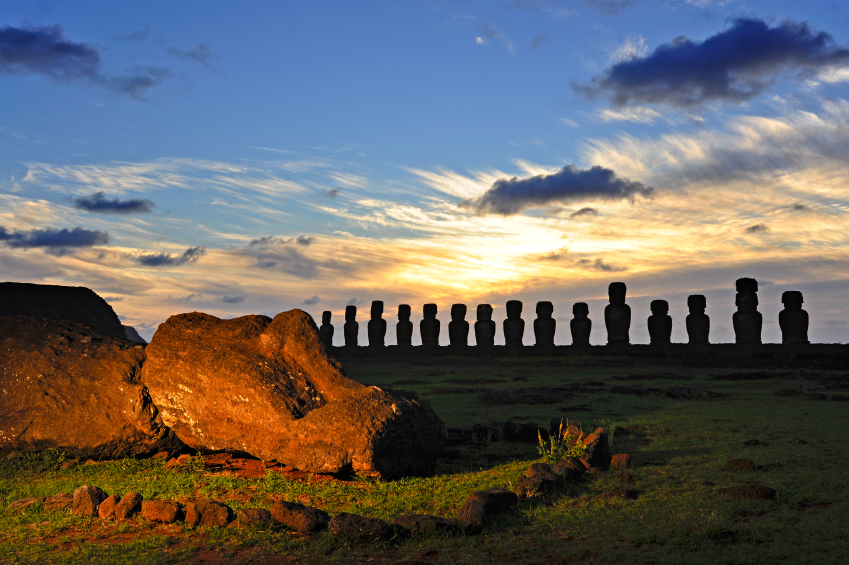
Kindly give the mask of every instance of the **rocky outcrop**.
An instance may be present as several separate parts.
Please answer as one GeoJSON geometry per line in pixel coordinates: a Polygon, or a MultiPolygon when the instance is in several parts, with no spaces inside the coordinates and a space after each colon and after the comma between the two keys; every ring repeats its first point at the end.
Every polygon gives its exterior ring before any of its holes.
{"type": "Polygon", "coordinates": [[[239,450],[267,460],[278,460],[308,472],[334,473],[349,471],[389,478],[430,472],[440,452],[446,429],[431,408],[410,393],[365,386],[347,376],[335,360],[327,356],[312,318],[303,311],[296,310],[280,313],[273,319],[255,315],[225,320],[201,313],[175,315],[159,326],[149,346],[141,377],[164,420],[188,446],[200,450],[239,450]]]}
{"type": "Polygon", "coordinates": [[[144,356],[143,348],[126,340],[110,337],[81,324],[21,316],[0,317],[0,446],[0,452],[60,448],[79,458],[101,459],[179,449],[182,445],[163,423],[146,389],[138,380],[144,356]]]}

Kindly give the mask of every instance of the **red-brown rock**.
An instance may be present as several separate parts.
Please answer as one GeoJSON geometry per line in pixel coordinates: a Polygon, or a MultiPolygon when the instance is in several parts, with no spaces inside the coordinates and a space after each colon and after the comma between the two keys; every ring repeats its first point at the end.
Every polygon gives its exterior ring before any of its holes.
{"type": "Polygon", "coordinates": [[[142,506],[143,498],[139,493],[131,491],[124,495],[117,504],[114,511],[114,520],[121,521],[128,519],[140,511],[142,506]]]}
{"type": "Polygon", "coordinates": [[[166,448],[182,445],[163,423],[146,389],[138,380],[145,350],[125,340],[110,337],[82,325],[59,321],[18,316],[0,317],[0,410],[0,451],[60,448],[83,460],[90,457],[99,459],[138,454],[151,454],[166,448]]]}
{"type": "Polygon", "coordinates": [[[731,470],[744,471],[755,471],[755,465],[753,461],[747,459],[739,458],[727,460],[726,467],[731,470]]]}
{"type": "Polygon", "coordinates": [[[415,514],[410,514],[397,517],[393,520],[393,524],[402,528],[411,534],[416,535],[427,535],[435,533],[446,533],[457,532],[459,527],[458,520],[429,515],[415,514]]]}
{"type": "Polygon", "coordinates": [[[394,534],[393,527],[381,520],[347,513],[340,513],[332,518],[328,526],[332,533],[337,536],[343,538],[362,541],[376,541],[380,540],[385,541],[391,539],[394,534]]]}
{"type": "Polygon", "coordinates": [[[185,520],[186,524],[190,527],[196,527],[200,526],[209,527],[226,527],[233,518],[232,509],[225,504],[215,501],[198,501],[186,503],[185,520]]]}
{"type": "Polygon", "coordinates": [[[59,493],[59,494],[46,498],[43,504],[44,510],[50,512],[70,509],[73,503],[73,495],[66,493],[59,493]]]}
{"type": "Polygon", "coordinates": [[[611,467],[614,469],[622,470],[630,468],[631,464],[631,456],[628,454],[616,454],[612,456],[611,463],[611,467]]]}
{"type": "Polygon", "coordinates": [[[72,513],[86,517],[97,517],[100,504],[107,499],[108,495],[98,487],[84,485],[75,490],[73,496],[73,501],[71,509],[72,513]]]}
{"type": "Polygon", "coordinates": [[[755,483],[751,484],[718,489],[717,493],[719,496],[735,498],[742,500],[775,500],[777,495],[776,491],[769,487],[755,483]]]}
{"type": "Polygon", "coordinates": [[[274,519],[282,525],[291,530],[303,535],[319,532],[327,529],[330,519],[329,515],[320,509],[305,506],[301,504],[284,501],[278,501],[273,506],[271,510],[271,514],[274,519]]]}
{"type": "Polygon", "coordinates": [[[98,510],[98,514],[101,519],[108,520],[115,520],[115,510],[118,503],[121,499],[118,494],[107,497],[103,502],[100,503],[98,510]]]}
{"type": "Polygon", "coordinates": [[[13,502],[7,506],[7,511],[13,513],[23,512],[27,508],[29,507],[45,501],[47,497],[36,497],[32,498],[26,498],[18,500],[13,502]]]}
{"type": "Polygon", "coordinates": [[[148,348],[142,381],[148,388],[165,421],[188,446],[200,450],[240,450],[266,460],[277,460],[305,471],[328,473],[350,471],[389,478],[430,472],[441,452],[445,427],[430,407],[410,393],[365,386],[346,376],[337,362],[327,356],[312,318],[300,309],[278,314],[273,320],[264,316],[246,316],[225,321],[199,312],[173,316],[158,328],[148,348]]]}
{"type": "Polygon", "coordinates": [[[589,467],[598,467],[602,469],[606,469],[610,466],[612,457],[609,446],[608,437],[608,432],[603,428],[598,428],[591,434],[583,439],[583,443],[587,447],[583,457],[589,462],[589,467]]]}
{"type": "Polygon", "coordinates": [[[183,516],[183,510],[180,504],[175,502],[158,500],[144,500],[141,504],[141,516],[146,520],[152,522],[168,524],[178,521],[183,516]]]}
{"type": "Polygon", "coordinates": [[[260,508],[243,509],[238,511],[235,518],[228,527],[247,527],[266,528],[272,526],[275,522],[269,510],[260,508]]]}

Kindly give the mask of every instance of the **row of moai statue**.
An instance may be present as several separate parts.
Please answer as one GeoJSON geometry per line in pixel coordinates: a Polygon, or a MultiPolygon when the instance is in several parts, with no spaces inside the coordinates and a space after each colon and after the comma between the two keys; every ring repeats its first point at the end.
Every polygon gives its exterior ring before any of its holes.
{"type": "MultiPolygon", "coordinates": [[[[736,280],[736,311],[733,315],[733,325],[737,344],[761,344],[762,316],[758,310],[757,281],[749,277],[736,280]]],[[[604,316],[609,345],[625,345],[630,343],[631,308],[626,302],[626,285],[622,281],[609,284],[609,303],[605,308],[604,316]]],[[[778,315],[784,344],[808,344],[808,314],[802,309],[803,297],[800,291],[787,291],[782,294],[783,309],[778,315]]],[[[710,318],[705,314],[706,298],[702,295],[690,295],[687,301],[690,313],[686,318],[686,327],[690,345],[709,344],[710,318]]],[[[668,314],[669,306],[666,300],[653,300],[650,307],[652,313],[647,320],[651,345],[667,345],[671,343],[672,319],[668,314]]],[[[521,347],[526,323],[521,317],[523,306],[522,301],[512,300],[506,303],[507,318],[503,323],[504,344],[509,347],[521,347]]],[[[537,317],[533,326],[537,346],[553,346],[556,327],[552,302],[542,301],[536,304],[537,317]]],[[[579,302],[573,305],[573,318],[570,324],[573,345],[584,346],[589,345],[592,324],[587,303],[579,302]]],[[[493,307],[489,304],[477,305],[477,321],[473,324],[477,346],[493,346],[497,326],[492,319],[493,307]]],[[[465,319],[467,308],[465,304],[454,304],[451,308],[451,321],[448,326],[449,342],[451,346],[467,346],[470,326],[465,319]]],[[[380,347],[385,345],[387,322],[383,319],[384,305],[382,301],[373,301],[367,329],[369,346],[380,347]]],[[[424,304],[423,318],[420,322],[420,333],[423,346],[439,346],[440,328],[436,304],[424,304]]],[[[411,346],[413,331],[410,305],[401,304],[398,309],[398,322],[396,326],[396,338],[398,346],[411,346]]],[[[356,319],[357,307],[348,305],[345,312],[344,339],[346,346],[358,346],[359,325],[356,319]]],[[[330,322],[332,312],[324,311],[319,334],[326,347],[332,345],[334,329],[330,322]]]]}

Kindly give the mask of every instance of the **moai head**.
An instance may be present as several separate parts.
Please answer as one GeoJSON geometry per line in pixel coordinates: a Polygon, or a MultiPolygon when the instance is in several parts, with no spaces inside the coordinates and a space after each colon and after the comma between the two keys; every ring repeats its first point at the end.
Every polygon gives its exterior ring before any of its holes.
{"type": "Polygon", "coordinates": [[[757,280],[749,278],[740,278],[736,282],[737,293],[735,303],[740,311],[756,311],[758,304],[757,292],[758,290],[757,280]]]}
{"type": "Polygon", "coordinates": [[[325,325],[330,324],[331,318],[331,311],[324,311],[322,315],[322,324],[325,325]]]}
{"type": "Polygon", "coordinates": [[[411,316],[411,309],[410,305],[402,304],[398,308],[398,317],[399,321],[409,321],[411,316]]]}
{"type": "Polygon", "coordinates": [[[460,321],[464,320],[467,312],[467,308],[465,304],[454,304],[451,308],[451,316],[452,320],[460,321]]]}
{"type": "Polygon", "coordinates": [[[491,321],[492,317],[493,309],[490,304],[481,304],[477,306],[476,315],[478,321],[491,321]]]}
{"type": "Polygon", "coordinates": [[[609,296],[609,303],[618,305],[625,304],[626,296],[626,286],[624,282],[614,282],[609,284],[608,292],[609,296]]]}
{"type": "Polygon", "coordinates": [[[423,307],[423,317],[426,319],[435,319],[437,314],[437,304],[425,304],[423,307]]]}
{"type": "Polygon", "coordinates": [[[798,310],[802,309],[803,299],[802,293],[799,291],[785,291],[782,295],[782,302],[784,305],[785,309],[792,310],[798,310]]]}
{"type": "Polygon", "coordinates": [[[381,319],[384,309],[384,305],[383,301],[373,301],[371,307],[371,319],[381,319]]]}
{"type": "Polygon", "coordinates": [[[689,295],[687,303],[691,314],[704,314],[706,307],[706,297],[703,295],[689,295]]]}
{"type": "Polygon", "coordinates": [[[652,314],[657,315],[664,315],[668,314],[669,306],[667,300],[655,300],[650,303],[650,307],[652,314]]]}
{"type": "Polygon", "coordinates": [[[345,312],[345,321],[355,321],[357,310],[356,306],[352,305],[347,305],[345,312]]]}
{"type": "Polygon", "coordinates": [[[506,305],[507,317],[510,319],[516,319],[521,317],[522,310],[523,306],[523,302],[516,300],[509,300],[506,305]]]}
{"type": "Polygon", "coordinates": [[[538,318],[543,319],[551,319],[553,312],[553,304],[548,301],[539,301],[536,306],[536,313],[538,318]]]}
{"type": "Polygon", "coordinates": [[[587,304],[582,302],[578,302],[573,305],[572,311],[575,318],[580,319],[584,319],[588,317],[589,310],[587,304]]]}

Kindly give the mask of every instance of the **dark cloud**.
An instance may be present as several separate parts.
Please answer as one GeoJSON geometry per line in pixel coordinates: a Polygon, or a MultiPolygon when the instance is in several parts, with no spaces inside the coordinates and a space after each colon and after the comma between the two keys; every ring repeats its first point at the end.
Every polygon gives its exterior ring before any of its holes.
{"type": "Polygon", "coordinates": [[[460,203],[461,207],[472,209],[476,214],[490,214],[513,215],[526,209],[544,206],[552,204],[592,199],[597,200],[614,200],[633,199],[636,195],[651,196],[654,189],[641,183],[617,177],[613,171],[596,165],[588,170],[581,170],[570,164],[556,173],[525,178],[498,179],[483,195],[476,198],[464,200],[460,203]]]}
{"type": "Polygon", "coordinates": [[[308,246],[315,241],[315,238],[302,235],[295,238],[279,238],[275,236],[267,236],[252,240],[245,248],[236,251],[236,253],[253,257],[256,261],[253,267],[263,269],[274,269],[306,279],[311,279],[318,276],[320,263],[304,255],[299,248],[308,246]]]}
{"type": "Polygon", "coordinates": [[[568,247],[564,247],[554,251],[552,251],[546,254],[539,257],[538,258],[539,261],[558,261],[563,258],[565,258],[567,253],[569,249],[568,247]]]}
{"type": "Polygon", "coordinates": [[[317,295],[315,295],[310,298],[306,299],[301,303],[304,305],[314,305],[318,304],[321,300],[317,295]]]}
{"type": "Polygon", "coordinates": [[[579,260],[576,264],[582,268],[589,270],[592,270],[606,272],[621,272],[627,270],[625,267],[617,267],[604,263],[603,259],[598,258],[594,260],[586,259],[579,260]]]}
{"type": "Polygon", "coordinates": [[[322,188],[321,193],[322,196],[330,198],[334,198],[339,194],[340,190],[340,189],[336,188],[332,189],[322,188]]]}
{"type": "Polygon", "coordinates": [[[206,248],[200,247],[190,247],[181,255],[174,255],[166,253],[148,254],[137,255],[132,257],[132,260],[142,266],[149,267],[169,267],[182,265],[197,262],[200,258],[206,254],[206,248]]]}
{"type": "Polygon", "coordinates": [[[591,98],[600,95],[609,95],[615,105],[622,106],[631,103],[665,103],[685,107],[716,100],[734,103],[743,102],[763,92],[785,71],[797,71],[797,78],[809,77],[824,69],[842,65],[849,61],[849,49],[835,45],[832,36],[824,32],[815,32],[807,23],[788,21],[774,27],[759,19],[740,18],[733,21],[730,27],[698,43],[683,36],[660,46],[648,55],[616,63],[586,85],[572,84],[575,91],[591,98]]]}
{"type": "Polygon", "coordinates": [[[299,245],[304,246],[308,246],[312,244],[315,240],[315,238],[302,235],[297,237],[296,242],[299,245]]]}
{"type": "Polygon", "coordinates": [[[105,299],[104,300],[111,303],[114,302],[118,302],[123,300],[123,297],[107,296],[103,298],[105,299]]]}
{"type": "Polygon", "coordinates": [[[65,38],[61,25],[40,27],[10,27],[0,28],[0,73],[16,75],[38,74],[59,82],[81,82],[108,89],[115,93],[132,96],[137,99],[143,99],[147,91],[170,76],[169,70],[153,67],[137,67],[130,73],[119,75],[103,75],[99,47],[86,43],[75,43],[65,38]]]}
{"type": "Polygon", "coordinates": [[[74,249],[108,244],[110,238],[107,232],[88,230],[81,227],[76,227],[72,229],[36,229],[19,231],[15,230],[9,231],[0,226],[0,242],[11,248],[42,248],[51,253],[61,256],[69,253],[74,249]]]}
{"type": "Polygon", "coordinates": [[[234,296],[225,296],[221,298],[222,302],[230,304],[235,304],[240,303],[244,301],[247,295],[236,295],[234,296]]]}
{"type": "Polygon", "coordinates": [[[757,224],[750,226],[745,229],[745,233],[762,233],[770,231],[767,225],[760,223],[762,224],[757,224]]]}
{"type": "Polygon", "coordinates": [[[95,213],[108,214],[112,213],[121,214],[144,213],[150,213],[155,205],[151,200],[145,199],[134,199],[122,201],[115,199],[110,200],[105,197],[103,192],[98,192],[88,197],[79,197],[74,200],[74,206],[75,208],[95,213]]]}
{"type": "Polygon", "coordinates": [[[352,305],[360,305],[364,304],[364,300],[356,298],[353,298],[346,302],[345,306],[352,305]]]}
{"type": "Polygon", "coordinates": [[[205,43],[201,43],[194,47],[189,49],[183,49],[176,47],[171,47],[167,50],[169,54],[199,63],[208,67],[212,59],[216,56],[212,54],[210,46],[205,43]]]}
{"type": "Polygon", "coordinates": [[[812,209],[808,206],[800,203],[794,203],[790,208],[790,210],[795,211],[809,211],[812,209]]]}
{"type": "Polygon", "coordinates": [[[616,14],[621,12],[636,4],[638,0],[584,0],[584,4],[585,4],[600,11],[605,14],[610,15],[616,14]]]}
{"type": "Polygon", "coordinates": [[[531,49],[537,49],[545,45],[547,41],[547,37],[545,33],[541,33],[532,40],[531,45],[531,49]]]}
{"type": "Polygon", "coordinates": [[[308,246],[317,241],[315,237],[301,235],[296,238],[279,238],[275,236],[266,236],[250,241],[247,247],[265,247],[277,245],[286,245],[294,243],[301,246],[308,246]]]}
{"type": "Polygon", "coordinates": [[[150,27],[148,26],[142,29],[134,31],[125,35],[116,36],[116,39],[122,41],[141,41],[146,40],[148,36],[150,31],[150,27]]]}
{"type": "Polygon", "coordinates": [[[573,219],[578,217],[587,216],[598,216],[598,210],[594,208],[589,207],[585,207],[569,215],[570,219],[573,219]]]}

